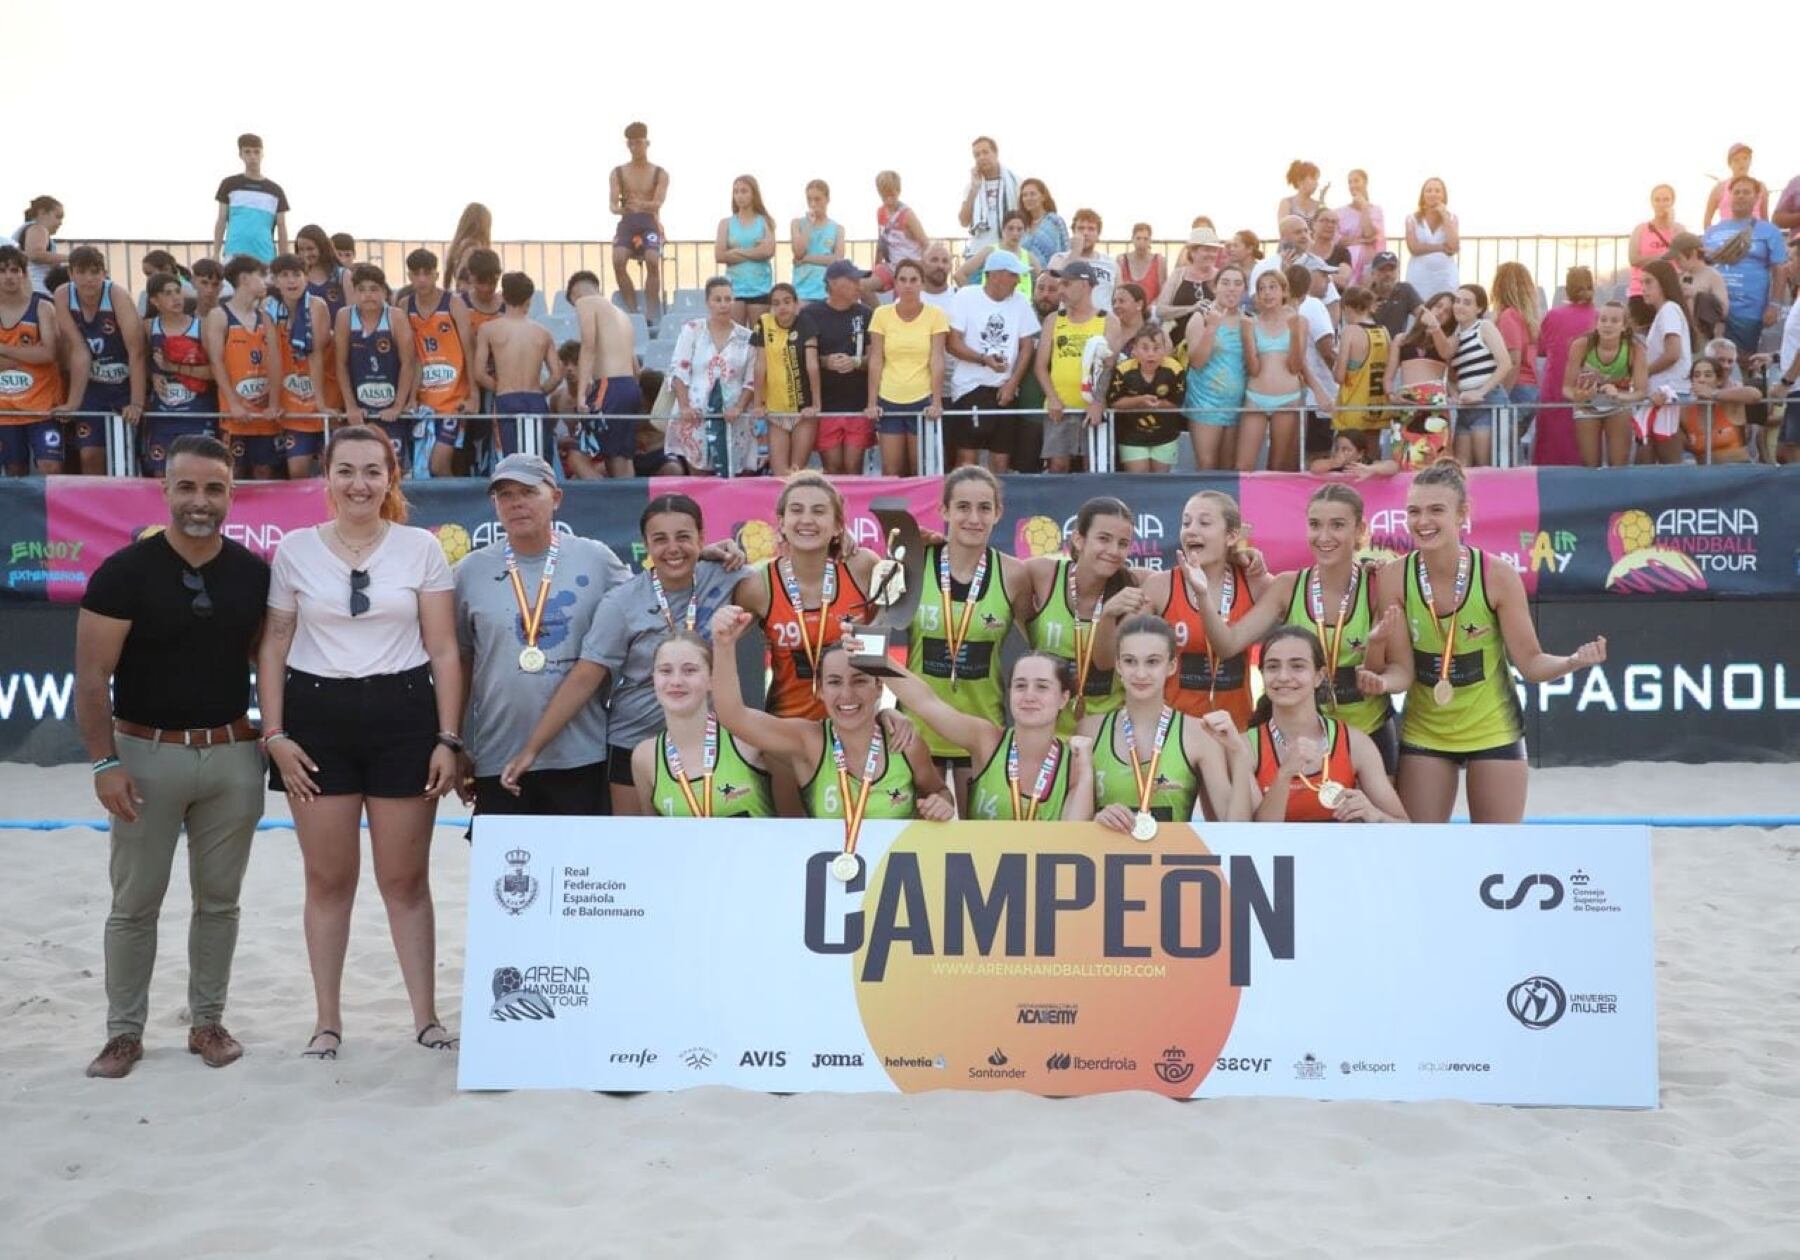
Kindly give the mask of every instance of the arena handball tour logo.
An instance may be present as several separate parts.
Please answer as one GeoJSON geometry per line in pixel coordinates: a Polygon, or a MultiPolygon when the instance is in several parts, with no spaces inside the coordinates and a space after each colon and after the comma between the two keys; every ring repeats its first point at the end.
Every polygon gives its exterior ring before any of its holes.
{"type": "Polygon", "coordinates": [[[1760,522],[1756,512],[1748,508],[1679,508],[1662,509],[1653,519],[1649,513],[1634,508],[1611,516],[1608,531],[1608,546],[1614,562],[1604,583],[1608,590],[1637,594],[1707,590],[1706,573],[1756,573],[1760,522]]]}

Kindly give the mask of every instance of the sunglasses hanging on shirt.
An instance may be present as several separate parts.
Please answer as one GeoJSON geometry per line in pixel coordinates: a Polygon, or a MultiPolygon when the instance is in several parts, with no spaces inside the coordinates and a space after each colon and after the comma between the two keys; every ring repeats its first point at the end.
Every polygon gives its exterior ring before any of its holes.
{"type": "Polygon", "coordinates": [[[196,618],[205,619],[211,618],[215,610],[202,575],[192,570],[183,570],[182,583],[185,589],[193,593],[191,610],[196,618]]]}
{"type": "Polygon", "coordinates": [[[349,611],[353,618],[367,613],[370,609],[370,598],[367,592],[370,581],[369,571],[353,569],[350,574],[350,590],[349,611]]]}

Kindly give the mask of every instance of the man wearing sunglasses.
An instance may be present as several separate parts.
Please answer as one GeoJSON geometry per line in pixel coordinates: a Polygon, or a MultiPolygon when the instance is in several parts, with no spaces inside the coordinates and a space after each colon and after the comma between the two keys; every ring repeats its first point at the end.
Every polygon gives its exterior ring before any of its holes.
{"type": "Polygon", "coordinates": [[[183,435],[170,446],[164,485],[169,527],[110,555],[89,580],[77,626],[75,703],[80,732],[92,762],[96,796],[110,814],[112,905],[103,936],[108,1012],[107,1043],[86,1070],[90,1077],[123,1078],[141,1057],[160,912],[180,834],[187,829],[193,910],[189,933],[189,1051],[214,1068],[233,1063],[243,1048],[221,1025],[238,925],[238,898],[256,824],[264,813],[263,762],[248,712],[250,669],[270,585],[270,566],[220,533],[232,499],[232,454],[208,435],[183,435]]]}

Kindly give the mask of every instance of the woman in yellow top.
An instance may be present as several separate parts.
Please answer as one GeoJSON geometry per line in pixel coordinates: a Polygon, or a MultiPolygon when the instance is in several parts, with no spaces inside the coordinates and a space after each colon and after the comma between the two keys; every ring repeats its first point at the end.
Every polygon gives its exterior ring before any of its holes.
{"type": "Polygon", "coordinates": [[[1569,656],[1547,654],[1539,643],[1522,579],[1509,563],[1462,544],[1461,532],[1469,517],[1467,486],[1462,466],[1447,456],[1416,474],[1407,494],[1407,522],[1417,550],[1386,565],[1378,575],[1377,598],[1382,610],[1399,609],[1399,619],[1390,622],[1388,654],[1407,690],[1400,734],[1399,790],[1407,814],[1414,822],[1447,822],[1456,801],[1459,770],[1466,768],[1470,819],[1477,823],[1518,823],[1523,819],[1528,775],[1521,714],[1512,675],[1514,666],[1528,685],[1547,682],[1606,660],[1606,639],[1597,637],[1569,656]]]}
{"type": "Polygon", "coordinates": [[[918,261],[907,259],[894,269],[896,302],[877,308],[871,321],[867,417],[878,422],[884,475],[909,477],[918,471],[916,418],[922,414],[934,420],[941,415],[945,365],[945,344],[949,326],[946,312],[922,299],[923,271],[918,261]]]}

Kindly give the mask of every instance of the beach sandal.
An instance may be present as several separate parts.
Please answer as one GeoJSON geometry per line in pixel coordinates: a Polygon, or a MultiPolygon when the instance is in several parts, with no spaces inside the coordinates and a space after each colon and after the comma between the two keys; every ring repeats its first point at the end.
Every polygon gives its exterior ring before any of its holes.
{"type": "Polygon", "coordinates": [[[338,1049],[342,1042],[341,1034],[337,1030],[325,1029],[316,1033],[309,1040],[306,1047],[302,1052],[301,1057],[323,1061],[335,1060],[338,1056],[338,1049]],[[327,1037],[332,1038],[335,1044],[321,1047],[314,1046],[320,1039],[327,1037]]]}
{"type": "Polygon", "coordinates": [[[432,1050],[456,1050],[459,1046],[459,1040],[451,1037],[441,1023],[433,1021],[419,1030],[416,1037],[417,1044],[432,1050]],[[436,1035],[429,1035],[435,1030],[436,1035]]]}

